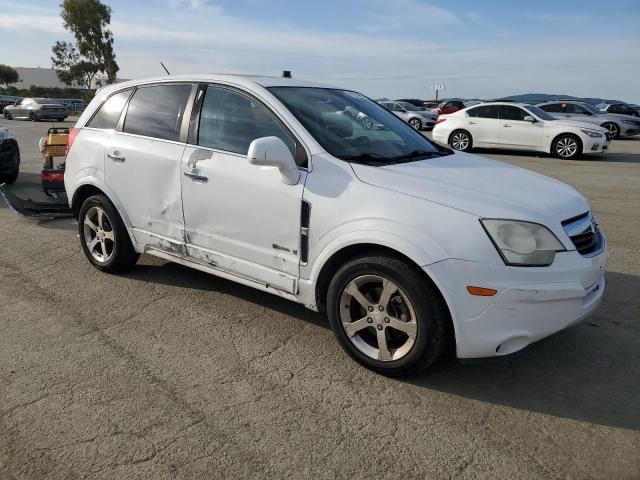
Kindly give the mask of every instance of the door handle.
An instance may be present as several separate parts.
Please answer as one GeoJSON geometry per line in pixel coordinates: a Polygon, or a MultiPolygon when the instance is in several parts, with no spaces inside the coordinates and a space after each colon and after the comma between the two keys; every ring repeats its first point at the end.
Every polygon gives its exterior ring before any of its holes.
{"type": "Polygon", "coordinates": [[[205,183],[208,182],[208,177],[199,174],[195,172],[185,171],[184,174],[187,177],[191,178],[192,180],[205,183]]]}
{"type": "Polygon", "coordinates": [[[504,128],[511,128],[511,125],[507,124],[503,125],[504,128]]]}
{"type": "Polygon", "coordinates": [[[123,162],[125,161],[125,157],[120,155],[120,153],[118,152],[114,152],[113,154],[109,153],[108,155],[107,153],[107,157],[116,162],[123,162]]]}
{"type": "Polygon", "coordinates": [[[469,121],[468,124],[470,125],[474,125],[478,122],[469,121]]]}

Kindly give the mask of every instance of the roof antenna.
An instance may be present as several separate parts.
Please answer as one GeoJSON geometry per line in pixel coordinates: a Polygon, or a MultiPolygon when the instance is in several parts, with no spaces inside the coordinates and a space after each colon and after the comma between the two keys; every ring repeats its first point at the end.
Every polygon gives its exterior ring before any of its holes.
{"type": "Polygon", "coordinates": [[[290,79],[292,78],[292,74],[291,71],[287,70],[284,70],[282,73],[282,78],[286,78],[290,79]]]}
{"type": "Polygon", "coordinates": [[[162,61],[160,61],[160,63],[162,67],[169,76],[171,75],[170,73],[162,61]]]}

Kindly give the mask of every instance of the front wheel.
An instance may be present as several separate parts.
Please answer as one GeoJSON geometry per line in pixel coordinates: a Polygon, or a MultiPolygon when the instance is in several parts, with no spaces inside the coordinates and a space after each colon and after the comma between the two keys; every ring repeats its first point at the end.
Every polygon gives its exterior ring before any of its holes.
{"type": "Polygon", "coordinates": [[[385,256],[369,256],[354,259],[342,267],[334,276],[329,286],[327,297],[327,310],[331,327],[342,348],[359,363],[372,370],[391,376],[404,376],[429,366],[438,359],[446,345],[449,320],[448,310],[435,286],[417,269],[401,260],[385,256]]]}
{"type": "Polygon", "coordinates": [[[580,141],[577,137],[571,134],[564,134],[555,139],[552,146],[552,153],[559,158],[565,160],[572,160],[578,157],[582,153],[582,149],[580,141]]]}
{"type": "Polygon", "coordinates": [[[37,116],[36,116],[34,112],[30,112],[29,117],[29,119],[33,122],[38,122],[39,120],[37,116]]]}
{"type": "Polygon", "coordinates": [[[409,120],[409,124],[416,130],[421,130],[422,126],[422,124],[420,120],[416,118],[414,118],[409,120]]]}
{"type": "Polygon", "coordinates": [[[450,137],[449,143],[452,148],[459,151],[468,152],[471,150],[473,143],[472,139],[471,134],[466,131],[462,130],[457,130],[452,133],[450,137]]]}
{"type": "Polygon", "coordinates": [[[612,122],[607,122],[602,125],[602,127],[608,129],[612,139],[619,139],[620,135],[620,129],[618,125],[612,122]]]}
{"type": "Polygon", "coordinates": [[[113,204],[103,195],[96,195],[90,197],[83,203],[79,213],[79,234],[82,248],[88,260],[97,268],[108,273],[118,273],[129,269],[134,266],[139,257],[132,244],[126,228],[113,204]]]}

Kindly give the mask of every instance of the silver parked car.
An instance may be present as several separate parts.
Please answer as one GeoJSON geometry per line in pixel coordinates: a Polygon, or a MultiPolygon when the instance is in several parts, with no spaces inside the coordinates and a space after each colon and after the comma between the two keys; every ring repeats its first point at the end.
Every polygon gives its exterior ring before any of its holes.
{"type": "Polygon", "coordinates": [[[410,103],[401,101],[384,101],[379,103],[400,118],[408,123],[417,130],[434,127],[437,121],[438,115],[435,113],[428,111],[424,111],[415,106],[410,103]]]}
{"type": "Polygon", "coordinates": [[[48,119],[62,121],[68,116],[67,111],[65,106],[50,99],[40,98],[25,98],[12,105],[6,106],[3,111],[4,117],[9,120],[14,119],[27,119],[33,121],[38,121],[48,119]]]}
{"type": "Polygon", "coordinates": [[[569,119],[593,124],[601,126],[608,129],[613,139],[624,137],[630,137],[640,134],[640,118],[627,115],[623,115],[604,112],[590,104],[576,101],[550,101],[536,105],[541,109],[560,119],[569,119]]]}

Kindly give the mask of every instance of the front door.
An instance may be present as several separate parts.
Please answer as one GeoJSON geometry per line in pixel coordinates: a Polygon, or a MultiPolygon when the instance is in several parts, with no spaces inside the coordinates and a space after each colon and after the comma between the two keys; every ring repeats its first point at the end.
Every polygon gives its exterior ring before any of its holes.
{"type": "Polygon", "coordinates": [[[487,146],[494,146],[499,144],[500,121],[499,118],[500,105],[482,105],[477,107],[469,109],[466,114],[465,125],[473,137],[473,145],[478,147],[487,146]]]}
{"type": "Polygon", "coordinates": [[[531,114],[518,106],[502,105],[500,116],[500,142],[505,148],[528,149],[535,149],[541,145],[544,129],[543,123],[539,122],[528,122],[523,120],[531,114]]]}
{"type": "Polygon", "coordinates": [[[131,221],[136,242],[164,250],[172,250],[184,241],[184,231],[180,185],[181,168],[180,164],[186,144],[186,131],[189,119],[184,120],[189,98],[194,87],[190,84],[162,84],[140,87],[135,91],[126,108],[123,124],[112,133],[105,151],[105,167],[106,183],[112,188],[131,221]]]}
{"type": "Polygon", "coordinates": [[[271,111],[258,100],[240,91],[220,86],[208,86],[200,92],[196,108],[200,108],[200,114],[193,127],[196,131],[183,155],[181,182],[188,254],[196,261],[288,293],[296,293],[300,256],[300,215],[305,176],[303,170],[298,185],[285,185],[277,168],[259,167],[250,165],[246,156],[250,143],[259,137],[278,136],[289,146],[300,166],[305,162],[306,154],[298,140],[271,111]]]}

